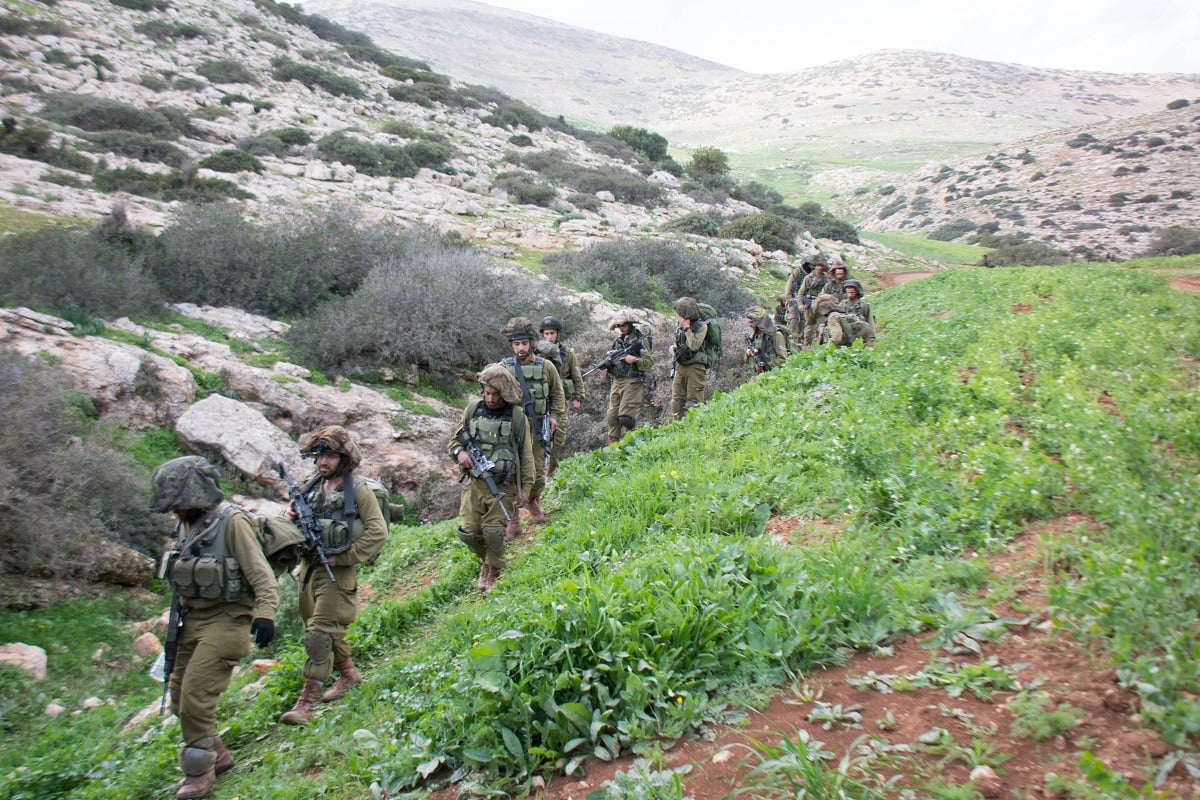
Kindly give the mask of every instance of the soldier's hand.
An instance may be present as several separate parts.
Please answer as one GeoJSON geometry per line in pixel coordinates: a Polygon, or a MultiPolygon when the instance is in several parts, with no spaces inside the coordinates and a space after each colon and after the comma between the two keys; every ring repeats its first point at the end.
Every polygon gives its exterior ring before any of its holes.
{"type": "Polygon", "coordinates": [[[465,450],[461,450],[456,454],[456,459],[459,465],[468,470],[474,466],[470,454],[465,450]]]}
{"type": "Polygon", "coordinates": [[[570,410],[574,411],[578,410],[581,406],[581,401],[578,399],[572,399],[569,406],[570,410]]]}
{"type": "Polygon", "coordinates": [[[255,618],[250,628],[250,634],[259,648],[264,648],[270,644],[274,637],[275,633],[275,625],[273,620],[262,618],[255,618]]]}

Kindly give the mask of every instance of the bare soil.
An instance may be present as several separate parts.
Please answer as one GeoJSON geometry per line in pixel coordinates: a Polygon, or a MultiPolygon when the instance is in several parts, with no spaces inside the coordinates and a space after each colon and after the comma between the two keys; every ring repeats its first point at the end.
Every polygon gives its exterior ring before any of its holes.
{"type": "Polygon", "coordinates": [[[928,277],[934,274],[932,271],[920,271],[916,272],[876,273],[876,277],[884,288],[903,284],[915,280],[928,277]]]}

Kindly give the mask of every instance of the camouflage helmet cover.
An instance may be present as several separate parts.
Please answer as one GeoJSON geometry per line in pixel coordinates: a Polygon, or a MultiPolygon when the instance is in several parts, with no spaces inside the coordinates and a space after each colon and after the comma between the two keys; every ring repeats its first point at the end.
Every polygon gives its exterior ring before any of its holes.
{"type": "Polygon", "coordinates": [[[701,317],[698,302],[694,297],[684,296],[676,300],[673,305],[673,308],[680,317],[693,322],[701,317]]]}
{"type": "Polygon", "coordinates": [[[561,357],[558,345],[543,339],[537,342],[534,346],[534,352],[541,357],[549,359],[554,362],[557,367],[561,357]]]}
{"type": "Polygon", "coordinates": [[[553,330],[561,332],[563,327],[561,322],[558,318],[551,316],[547,316],[542,319],[538,331],[543,332],[547,330],[553,330]]]}
{"type": "Polygon", "coordinates": [[[844,289],[855,288],[861,298],[865,293],[862,285],[858,280],[852,279],[844,281],[844,289]]]}
{"type": "Polygon", "coordinates": [[[521,339],[528,339],[532,341],[537,338],[531,321],[527,318],[519,316],[512,318],[502,327],[500,331],[503,336],[510,341],[521,339]]]}
{"type": "Polygon", "coordinates": [[[624,324],[636,325],[637,321],[632,312],[627,309],[623,309],[617,312],[609,326],[609,330],[614,329],[624,324]]]}
{"type": "Polygon", "coordinates": [[[774,321],[770,313],[765,309],[761,307],[754,307],[747,311],[747,319],[751,321],[756,329],[761,332],[773,332],[775,328],[774,321]]]}
{"type": "Polygon", "coordinates": [[[151,512],[166,512],[176,509],[207,509],[217,505],[225,498],[219,485],[220,475],[216,468],[201,456],[184,456],[165,462],[155,469],[151,479],[151,491],[148,507],[151,512]]]}
{"type": "Polygon", "coordinates": [[[334,452],[344,457],[342,468],[349,470],[353,470],[361,463],[362,455],[360,448],[348,430],[338,425],[328,425],[317,429],[301,437],[300,444],[301,452],[307,456],[315,456],[325,452],[334,452]]]}
{"type": "Polygon", "coordinates": [[[503,365],[499,363],[493,363],[486,366],[478,375],[478,379],[481,386],[488,386],[500,392],[502,399],[507,403],[514,405],[520,403],[523,397],[520,386],[511,372],[503,365]]]}

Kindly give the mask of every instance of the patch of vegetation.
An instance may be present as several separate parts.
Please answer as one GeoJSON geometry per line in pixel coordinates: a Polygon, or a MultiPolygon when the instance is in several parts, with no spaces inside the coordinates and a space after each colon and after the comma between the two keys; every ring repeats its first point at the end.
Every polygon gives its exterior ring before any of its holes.
{"type": "Polygon", "coordinates": [[[225,173],[249,172],[261,173],[265,168],[261,161],[252,155],[240,149],[225,149],[204,158],[198,163],[197,167],[225,173]]]}
{"type": "Polygon", "coordinates": [[[352,165],[363,174],[375,176],[410,177],[416,174],[418,166],[413,154],[420,156],[425,166],[440,165],[452,155],[448,148],[426,142],[413,142],[403,146],[376,144],[343,131],[323,136],[317,143],[320,152],[326,159],[352,165]]]}
{"type": "Polygon", "coordinates": [[[193,23],[171,22],[159,19],[152,19],[134,24],[134,30],[152,40],[158,42],[164,42],[179,39],[190,40],[209,36],[208,31],[193,23]]]}
{"type": "Polygon", "coordinates": [[[149,163],[160,163],[177,168],[183,165],[186,157],[184,151],[171,142],[140,132],[128,130],[105,130],[86,134],[85,138],[94,152],[101,153],[111,153],[149,163]]]}
{"type": "Polygon", "coordinates": [[[65,125],[70,125],[86,131],[101,131],[120,130],[136,132],[158,138],[173,139],[188,131],[187,114],[181,110],[168,107],[154,109],[142,108],[101,96],[60,93],[47,96],[45,104],[39,113],[45,119],[65,125]]]}
{"type": "Polygon", "coordinates": [[[93,186],[100,191],[109,193],[121,191],[170,202],[175,201],[194,203],[215,203],[228,198],[241,199],[253,199],[253,195],[229,181],[222,179],[197,177],[191,172],[172,171],[165,173],[150,173],[131,167],[99,171],[93,175],[93,186]]]}
{"type": "Polygon", "coordinates": [[[727,238],[749,240],[753,240],[767,251],[780,250],[793,255],[796,251],[797,225],[774,214],[759,213],[735,218],[720,228],[720,235],[727,238]]]}
{"type": "Polygon", "coordinates": [[[665,223],[661,227],[665,231],[712,237],[720,236],[720,224],[710,216],[702,212],[689,212],[689,213],[665,223]]]}
{"type": "Polygon", "coordinates": [[[360,85],[354,79],[312,64],[298,62],[282,57],[272,59],[272,76],[278,81],[295,81],[304,85],[311,89],[320,89],[334,96],[363,97],[364,93],[360,85]]]}

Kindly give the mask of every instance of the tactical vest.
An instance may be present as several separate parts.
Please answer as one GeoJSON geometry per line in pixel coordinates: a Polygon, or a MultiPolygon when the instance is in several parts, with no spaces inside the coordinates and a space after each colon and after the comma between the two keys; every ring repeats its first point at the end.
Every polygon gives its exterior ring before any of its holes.
{"type": "Polygon", "coordinates": [[[190,531],[186,538],[177,543],[175,550],[169,553],[165,573],[174,592],[184,599],[199,599],[217,601],[234,601],[254,594],[246,584],[240,564],[229,549],[226,540],[228,521],[234,514],[243,513],[239,508],[224,501],[211,513],[198,521],[201,526],[190,531]]]}
{"type": "Polygon", "coordinates": [[[801,287],[800,292],[801,297],[815,297],[822,292],[829,281],[829,277],[825,275],[818,276],[814,274],[807,277],[801,287]]]}
{"type": "Polygon", "coordinates": [[[342,486],[324,496],[323,503],[319,485],[322,479],[319,474],[306,485],[303,490],[305,497],[322,528],[322,538],[328,555],[336,555],[349,549],[365,530],[364,524],[354,507],[353,489],[362,479],[349,472],[344,475],[342,486]],[[351,484],[351,510],[347,511],[345,487],[347,483],[351,484]]]}
{"type": "MultiPolygon", "coordinates": [[[[644,380],[644,373],[634,364],[628,364],[622,358],[615,361],[612,372],[615,378],[644,380]]],[[[619,336],[614,342],[611,349],[623,349],[632,344],[634,345],[628,354],[640,357],[643,352],[644,343],[641,335],[636,333],[628,339],[619,336]]]]}
{"type": "Polygon", "coordinates": [[[494,464],[492,472],[497,481],[506,483],[519,473],[520,436],[524,426],[525,416],[521,407],[511,405],[501,410],[489,410],[482,400],[477,400],[469,418],[468,432],[486,458],[494,464]]]}
{"type": "Polygon", "coordinates": [[[558,342],[559,358],[558,365],[560,365],[559,370],[562,381],[564,396],[569,401],[575,394],[575,386],[574,381],[570,376],[570,370],[567,369],[568,349],[562,344],[558,342]]]}
{"type": "Polygon", "coordinates": [[[511,370],[521,369],[532,401],[535,414],[540,417],[547,412],[549,391],[545,373],[543,358],[535,356],[530,363],[518,365],[515,356],[506,358],[503,363],[511,370]]]}

